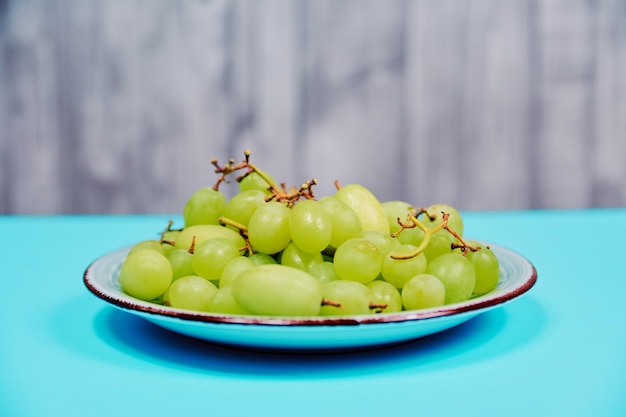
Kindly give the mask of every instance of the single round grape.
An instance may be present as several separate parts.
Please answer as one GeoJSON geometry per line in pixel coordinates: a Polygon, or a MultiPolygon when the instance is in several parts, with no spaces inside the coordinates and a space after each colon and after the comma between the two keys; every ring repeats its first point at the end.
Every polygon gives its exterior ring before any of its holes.
{"type": "Polygon", "coordinates": [[[280,253],[280,264],[286,266],[292,267],[303,271],[308,272],[316,265],[325,262],[322,253],[308,253],[297,247],[293,242],[288,244],[286,248],[280,253]]]}
{"type": "Polygon", "coordinates": [[[334,303],[338,303],[340,307],[333,305],[322,305],[320,313],[322,316],[355,315],[370,314],[370,304],[373,297],[372,291],[365,285],[356,281],[342,280],[335,280],[323,284],[322,289],[323,298],[334,303]]]}
{"type": "Polygon", "coordinates": [[[176,243],[175,247],[180,249],[189,250],[192,244],[194,237],[196,247],[207,240],[215,238],[222,238],[230,240],[239,248],[245,248],[245,240],[239,233],[227,227],[215,225],[193,225],[182,230],[176,243]]]}
{"type": "MultiPolygon", "coordinates": [[[[239,183],[239,189],[241,193],[248,190],[256,190],[264,192],[264,194],[269,195],[271,194],[270,188],[270,184],[263,179],[257,172],[251,172],[244,177],[239,183]]],[[[275,183],[273,176],[264,171],[262,171],[265,176],[273,183],[275,183]]]]}
{"type": "Polygon", "coordinates": [[[427,213],[420,214],[419,219],[426,227],[431,228],[440,224],[443,220],[442,212],[448,213],[449,215],[447,226],[461,237],[463,236],[464,228],[463,218],[457,209],[447,204],[434,204],[426,208],[427,213]]]}
{"type": "Polygon", "coordinates": [[[157,298],[164,294],[170,285],[172,280],[172,270],[169,262],[163,254],[153,250],[139,250],[128,255],[121,265],[119,279],[120,284],[123,291],[132,296],[139,299],[149,301],[157,298]]]}
{"type": "Polygon", "coordinates": [[[401,297],[403,306],[407,310],[414,310],[437,307],[444,305],[446,294],[444,284],[435,276],[431,274],[419,274],[412,278],[407,282],[402,290],[401,297]]]}
{"type": "Polygon", "coordinates": [[[448,232],[443,230],[437,232],[432,235],[429,242],[427,246],[423,252],[429,262],[430,262],[437,257],[444,254],[452,253],[452,243],[457,240],[448,232]]]}
{"type": "Polygon", "coordinates": [[[292,241],[303,251],[309,253],[319,253],[328,247],[332,236],[332,219],[320,202],[313,200],[304,200],[297,203],[291,210],[289,218],[289,228],[292,241]]]}
{"type": "Polygon", "coordinates": [[[372,230],[379,230],[389,234],[390,232],[389,223],[380,202],[377,198],[371,191],[359,184],[351,184],[343,186],[336,192],[335,197],[342,201],[355,211],[359,217],[363,231],[372,230]]]}
{"type": "Polygon", "coordinates": [[[472,295],[475,286],[476,278],[474,267],[470,261],[462,255],[457,253],[449,253],[438,256],[428,264],[426,272],[437,277],[443,284],[445,288],[445,305],[468,300],[472,295]]]}
{"type": "Polygon", "coordinates": [[[383,255],[377,247],[369,240],[365,238],[359,237],[350,239],[338,247],[335,253],[334,260],[335,269],[341,279],[355,281],[366,284],[374,280],[381,272],[383,260],[383,255]]]}
{"type": "Polygon", "coordinates": [[[265,195],[262,191],[256,190],[246,190],[235,195],[229,200],[224,209],[224,217],[234,221],[244,226],[248,226],[251,218],[258,209],[265,204],[265,195]]]}
{"type": "Polygon", "coordinates": [[[276,264],[278,263],[275,258],[271,255],[266,254],[262,253],[255,253],[250,255],[249,254],[248,259],[255,265],[272,264],[276,264]]]}
{"type": "Polygon", "coordinates": [[[283,250],[291,240],[289,228],[289,223],[290,209],[282,203],[273,201],[264,204],[251,216],[248,226],[248,236],[251,245],[256,252],[268,254],[274,254],[283,250]]]}
{"type": "Polygon", "coordinates": [[[175,249],[166,257],[170,263],[173,272],[172,281],[174,281],[181,277],[189,275],[194,275],[196,274],[193,268],[192,263],[192,254],[187,250],[179,249],[175,249]]]}
{"type": "Polygon", "coordinates": [[[316,316],[320,312],[322,297],[322,284],[309,274],[297,269],[277,264],[275,265],[260,265],[245,271],[235,280],[231,286],[232,296],[239,305],[252,314],[258,315],[281,316],[316,316]]]}
{"type": "Polygon", "coordinates": [[[319,201],[330,217],[332,222],[332,233],[329,245],[335,249],[348,239],[358,236],[362,230],[360,219],[354,210],[334,196],[324,196],[319,201]]]}
{"type": "Polygon", "coordinates": [[[387,313],[398,312],[402,311],[403,306],[400,292],[394,285],[382,280],[375,280],[367,284],[367,286],[372,292],[372,304],[379,306],[373,312],[387,313]]]}
{"type": "Polygon", "coordinates": [[[201,277],[192,275],[181,277],[173,282],[167,291],[164,300],[165,304],[175,308],[206,312],[210,311],[210,302],[212,298],[217,291],[217,287],[209,281],[201,277]]]}
{"type": "Polygon", "coordinates": [[[219,288],[222,288],[232,284],[232,283],[242,272],[255,266],[253,262],[249,257],[243,256],[239,256],[227,262],[222,271],[219,281],[219,288]]]}
{"type": "Polygon", "coordinates": [[[392,200],[380,203],[387,217],[390,228],[390,232],[394,233],[401,228],[400,224],[398,223],[398,219],[404,224],[407,220],[408,216],[412,211],[412,205],[404,201],[398,200],[392,200]]]}
{"type": "Polygon", "coordinates": [[[226,199],[222,192],[209,187],[203,187],[194,192],[185,204],[183,211],[184,227],[203,224],[208,224],[217,225],[225,207],[226,199]]]}
{"type": "Polygon", "coordinates": [[[241,256],[238,249],[231,240],[220,238],[214,238],[206,241],[197,246],[192,256],[192,266],[196,274],[204,278],[211,280],[219,280],[226,265],[231,260],[241,256]]]}
{"type": "Polygon", "coordinates": [[[309,273],[317,279],[324,284],[324,283],[340,279],[338,275],[335,270],[333,263],[329,261],[325,261],[315,265],[310,269],[309,273]]]}
{"type": "Polygon", "coordinates": [[[385,280],[400,290],[414,276],[425,272],[427,267],[427,260],[424,254],[420,253],[416,256],[406,259],[396,259],[391,257],[392,254],[397,255],[406,255],[414,253],[418,247],[412,245],[404,244],[392,249],[384,258],[383,261],[381,273],[385,280]]]}
{"type": "Polygon", "coordinates": [[[209,303],[209,311],[213,313],[223,314],[244,315],[249,315],[250,313],[238,304],[232,296],[232,290],[231,286],[227,286],[221,287],[214,294],[209,303]]]}
{"type": "Polygon", "coordinates": [[[165,249],[160,241],[154,240],[144,240],[132,246],[129,250],[129,254],[141,250],[145,250],[145,249],[157,251],[163,255],[165,255],[165,249]]]}
{"type": "Polygon", "coordinates": [[[500,269],[499,262],[494,252],[489,247],[483,247],[475,252],[470,251],[467,257],[473,265],[476,273],[476,283],[473,291],[475,295],[483,295],[495,289],[498,283],[500,274],[500,269]]]}

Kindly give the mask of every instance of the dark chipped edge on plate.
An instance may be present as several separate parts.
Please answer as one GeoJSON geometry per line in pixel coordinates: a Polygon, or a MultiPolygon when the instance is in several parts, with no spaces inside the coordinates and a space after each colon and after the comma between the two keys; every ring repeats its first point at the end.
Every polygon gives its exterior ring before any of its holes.
{"type": "Polygon", "coordinates": [[[491,308],[512,300],[522,295],[531,289],[536,283],[538,274],[534,265],[527,259],[521,255],[506,248],[498,246],[501,250],[510,252],[527,263],[531,270],[531,274],[526,278],[522,284],[511,290],[496,296],[486,297],[490,294],[460,303],[448,305],[443,307],[416,311],[406,311],[394,313],[339,317],[286,317],[248,316],[206,313],[176,309],[140,300],[135,302],[113,296],[102,290],[96,286],[90,277],[94,265],[107,255],[101,257],[93,261],[86,269],[83,275],[83,282],[89,291],[99,298],[119,308],[176,319],[204,323],[223,324],[282,326],[347,326],[406,322],[456,316],[466,313],[491,308]]]}

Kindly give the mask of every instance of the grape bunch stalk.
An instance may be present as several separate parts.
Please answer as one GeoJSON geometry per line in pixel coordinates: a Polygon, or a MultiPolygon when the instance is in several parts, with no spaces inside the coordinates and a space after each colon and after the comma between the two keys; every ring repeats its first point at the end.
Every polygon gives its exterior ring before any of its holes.
{"type": "Polygon", "coordinates": [[[370,190],[359,184],[342,185],[335,180],[336,193],[319,198],[314,194],[315,178],[294,187],[278,184],[271,174],[251,162],[251,151],[245,151],[243,160],[237,163],[232,159],[223,165],[212,159],[217,179],[214,185],[200,188],[187,199],[182,212],[184,225],[177,229],[170,220],[158,239],[145,239],[132,246],[120,268],[119,279],[121,289],[132,297],[174,308],[218,314],[297,317],[384,314],[438,307],[463,301],[489,293],[497,286],[500,274],[499,260],[488,246],[463,238],[463,218],[457,209],[447,204],[437,204],[421,207],[399,200],[381,202],[370,190]],[[229,200],[220,189],[234,176],[238,191],[229,200]]]}

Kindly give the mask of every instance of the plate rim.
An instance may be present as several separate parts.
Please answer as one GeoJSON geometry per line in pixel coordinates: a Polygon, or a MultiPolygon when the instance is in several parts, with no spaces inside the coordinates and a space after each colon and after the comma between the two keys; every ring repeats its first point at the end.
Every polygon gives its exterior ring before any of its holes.
{"type": "Polygon", "coordinates": [[[123,310],[190,322],[218,324],[232,324],[258,326],[297,326],[301,327],[332,326],[349,326],[422,321],[445,317],[452,317],[472,312],[478,313],[504,304],[517,298],[526,293],[536,284],[538,276],[537,269],[528,259],[516,251],[500,245],[482,240],[478,240],[481,244],[488,245],[497,252],[504,252],[526,265],[530,272],[529,276],[525,277],[521,283],[513,288],[500,293],[490,293],[462,302],[429,309],[404,311],[395,313],[373,314],[346,316],[275,317],[252,315],[248,316],[200,312],[169,307],[137,299],[123,293],[120,288],[118,293],[113,293],[103,286],[94,275],[94,271],[103,263],[113,257],[120,257],[133,246],[125,246],[108,252],[98,257],[88,265],[83,274],[83,283],[92,294],[110,304],[123,310]]]}

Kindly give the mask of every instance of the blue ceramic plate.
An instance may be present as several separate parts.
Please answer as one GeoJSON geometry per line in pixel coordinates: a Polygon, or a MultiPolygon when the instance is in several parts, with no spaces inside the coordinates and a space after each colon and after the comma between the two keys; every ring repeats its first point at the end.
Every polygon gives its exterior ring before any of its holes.
{"type": "Polygon", "coordinates": [[[336,317],[289,317],[239,316],[188,311],[159,305],[135,299],[122,291],[118,282],[120,265],[125,258],[129,248],[124,248],[108,253],[94,261],[84,272],[84,284],[95,295],[113,306],[129,313],[137,315],[162,327],[178,333],[212,342],[256,349],[319,350],[356,349],[392,344],[419,338],[451,328],[491,309],[497,308],[518,298],[532,288],[537,278],[536,269],[527,259],[515,252],[497,245],[489,244],[499,259],[501,271],[499,284],[496,289],[485,295],[463,302],[436,308],[397,313],[336,317]]]}

